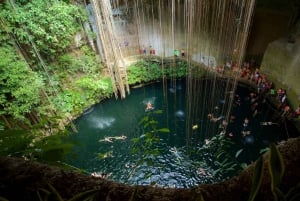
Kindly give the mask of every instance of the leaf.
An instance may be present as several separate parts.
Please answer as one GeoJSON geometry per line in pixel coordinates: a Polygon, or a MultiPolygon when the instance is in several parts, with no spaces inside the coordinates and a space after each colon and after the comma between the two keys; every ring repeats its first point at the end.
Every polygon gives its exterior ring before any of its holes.
{"type": "Polygon", "coordinates": [[[286,201],[285,197],[283,193],[280,189],[276,187],[275,190],[276,198],[274,199],[282,201],[286,201]]]}
{"type": "Polygon", "coordinates": [[[64,201],[60,194],[58,192],[54,187],[54,186],[49,183],[47,183],[51,191],[56,197],[58,201],[64,201]]]}
{"type": "Polygon", "coordinates": [[[0,201],[9,201],[9,200],[5,198],[0,196],[0,201]]]}
{"type": "Polygon", "coordinates": [[[156,110],[152,113],[157,114],[162,114],[163,112],[163,110],[156,110]]]}
{"type": "Polygon", "coordinates": [[[300,199],[300,193],[298,193],[294,195],[288,200],[291,201],[299,201],[300,199]]]}
{"type": "Polygon", "coordinates": [[[130,201],[134,201],[138,191],[137,187],[135,187],[134,190],[131,195],[130,200],[130,201]]]}
{"type": "Polygon", "coordinates": [[[237,157],[242,153],[244,149],[241,149],[237,151],[235,155],[235,158],[239,158],[237,157]]]}
{"type": "Polygon", "coordinates": [[[161,128],[157,130],[159,132],[170,133],[170,129],[168,128],[161,128]]]}
{"type": "Polygon", "coordinates": [[[293,199],[300,196],[300,193],[297,194],[297,192],[300,192],[300,183],[298,183],[298,184],[290,189],[289,190],[287,194],[286,195],[286,199],[291,201],[292,200],[296,200],[298,199],[293,199]]]}
{"type": "Polygon", "coordinates": [[[266,152],[269,151],[269,147],[267,147],[265,148],[260,150],[259,153],[261,154],[266,152]]]}
{"type": "Polygon", "coordinates": [[[243,163],[239,166],[241,166],[241,168],[245,170],[248,166],[246,163],[243,163]]]}
{"type": "Polygon", "coordinates": [[[270,146],[270,150],[269,161],[268,166],[271,179],[271,189],[274,194],[275,187],[279,187],[280,184],[284,173],[284,164],[282,156],[278,149],[274,143],[271,143],[270,146]]]}
{"type": "Polygon", "coordinates": [[[218,160],[223,154],[227,154],[226,153],[225,151],[221,151],[216,157],[218,160]]]}
{"type": "Polygon", "coordinates": [[[89,198],[93,198],[99,190],[100,189],[94,189],[90,190],[76,194],[75,196],[68,200],[69,201],[76,201],[87,200],[89,198]]]}
{"type": "Polygon", "coordinates": [[[252,184],[250,194],[248,200],[248,201],[252,201],[254,200],[261,185],[262,180],[263,176],[263,168],[264,166],[263,161],[263,157],[261,156],[256,162],[256,164],[253,171],[252,182],[252,184]]]}

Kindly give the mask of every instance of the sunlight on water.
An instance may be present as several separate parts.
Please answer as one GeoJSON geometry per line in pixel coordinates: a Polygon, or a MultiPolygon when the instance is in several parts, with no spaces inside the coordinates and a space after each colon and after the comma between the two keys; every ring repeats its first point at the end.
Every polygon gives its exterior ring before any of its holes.
{"type": "Polygon", "coordinates": [[[90,123],[88,124],[91,125],[93,127],[101,129],[104,129],[111,126],[114,123],[115,119],[116,118],[108,117],[90,117],[89,120],[90,123]]]}

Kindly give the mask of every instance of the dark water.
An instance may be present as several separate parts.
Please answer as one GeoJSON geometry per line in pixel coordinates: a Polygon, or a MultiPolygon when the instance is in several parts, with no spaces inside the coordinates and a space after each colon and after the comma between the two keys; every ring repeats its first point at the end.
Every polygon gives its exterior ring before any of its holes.
{"type": "MultiPolygon", "coordinates": [[[[227,178],[228,175],[214,174],[216,170],[211,153],[204,153],[193,155],[204,146],[208,146],[204,140],[216,134],[207,132],[219,132],[218,127],[210,129],[212,123],[208,121],[206,116],[208,109],[204,106],[203,113],[196,118],[198,128],[193,130],[190,138],[192,147],[187,148],[186,133],[187,118],[185,87],[185,80],[177,80],[175,88],[169,81],[164,89],[161,82],[144,87],[131,90],[131,94],[124,100],[109,99],[91,108],[75,121],[78,132],[70,136],[70,140],[74,141],[79,144],[64,158],[64,162],[81,169],[88,173],[110,173],[109,179],[127,184],[154,185],[169,187],[188,188],[203,183],[212,183],[227,178]],[[146,102],[151,102],[154,107],[153,111],[145,112],[146,102]],[[171,132],[152,132],[156,129],[166,131],[167,127],[171,132]],[[108,141],[104,141],[105,137],[116,137],[108,141]],[[200,167],[204,172],[199,171],[200,167]],[[126,139],[121,137],[126,135],[126,139]]],[[[278,126],[261,126],[259,122],[271,120],[274,116],[271,108],[261,103],[258,114],[253,118],[248,97],[250,92],[248,88],[238,87],[237,92],[240,96],[240,106],[235,105],[231,111],[236,117],[235,123],[229,124],[228,129],[236,135],[230,140],[234,143],[231,150],[233,155],[239,150],[243,149],[239,158],[240,163],[249,163],[259,155],[259,150],[267,146],[270,141],[279,141],[278,126]],[[242,124],[245,117],[250,117],[251,136],[243,137],[240,133],[243,128],[242,124]]],[[[216,101],[221,109],[223,103],[219,96],[214,98],[217,100],[208,100],[208,102],[216,101]]],[[[221,91],[225,91],[220,83],[221,91]]]]}

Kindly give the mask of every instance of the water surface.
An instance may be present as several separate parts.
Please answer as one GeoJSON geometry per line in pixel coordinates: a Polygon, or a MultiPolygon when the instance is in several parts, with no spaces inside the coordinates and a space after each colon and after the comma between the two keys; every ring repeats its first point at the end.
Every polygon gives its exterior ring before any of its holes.
{"type": "MultiPolygon", "coordinates": [[[[109,179],[123,183],[134,185],[155,185],[167,187],[187,188],[204,183],[212,183],[228,177],[229,175],[215,174],[217,168],[214,164],[212,153],[198,153],[202,146],[207,146],[205,139],[219,133],[206,133],[212,131],[219,132],[218,126],[212,130],[212,123],[206,118],[206,114],[210,112],[206,107],[201,107],[204,113],[195,120],[198,128],[193,130],[190,138],[192,147],[187,148],[186,136],[187,114],[186,107],[185,80],[176,80],[176,86],[169,81],[165,89],[161,83],[157,83],[140,88],[132,89],[130,94],[123,100],[109,99],[91,108],[75,121],[78,131],[69,137],[78,144],[63,161],[88,173],[95,172],[99,174],[103,173],[110,174],[109,179]],[[153,111],[145,112],[146,102],[151,102],[154,107],[153,111]],[[165,131],[169,128],[170,132],[151,132],[155,129],[161,129],[165,131]],[[150,121],[156,122],[149,126],[150,121]],[[153,134],[154,138],[148,136],[153,134]]],[[[272,118],[272,110],[267,107],[260,108],[259,114],[253,118],[248,96],[250,92],[248,88],[238,87],[237,92],[241,98],[241,106],[234,106],[232,110],[237,119],[234,126],[235,137],[231,140],[237,144],[231,146],[233,156],[237,150],[243,149],[240,161],[249,163],[259,155],[259,150],[266,146],[270,142],[280,139],[276,134],[279,127],[275,126],[262,126],[258,123],[272,118]],[[246,138],[240,134],[245,116],[251,117],[251,135],[246,138]]],[[[215,97],[216,100],[205,100],[219,102],[218,108],[222,109],[223,100],[219,97],[215,97]]]]}

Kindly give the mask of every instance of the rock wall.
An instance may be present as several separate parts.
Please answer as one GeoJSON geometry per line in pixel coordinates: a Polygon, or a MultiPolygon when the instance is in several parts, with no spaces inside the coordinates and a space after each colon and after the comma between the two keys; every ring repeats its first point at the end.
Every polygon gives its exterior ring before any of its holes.
{"type": "Polygon", "coordinates": [[[277,88],[281,87],[287,90],[287,95],[289,104],[296,109],[300,102],[300,42],[299,38],[295,43],[289,43],[287,39],[283,38],[275,41],[269,44],[265,52],[261,65],[261,71],[267,74],[268,78],[273,81],[276,87],[277,88]]]}

